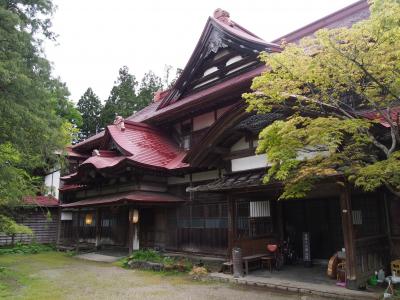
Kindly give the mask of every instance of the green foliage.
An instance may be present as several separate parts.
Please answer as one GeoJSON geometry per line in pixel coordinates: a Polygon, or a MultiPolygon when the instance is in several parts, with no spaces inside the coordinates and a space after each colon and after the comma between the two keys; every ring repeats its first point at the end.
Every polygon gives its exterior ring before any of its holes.
{"type": "Polygon", "coordinates": [[[163,85],[161,78],[151,71],[147,72],[143,77],[139,86],[135,76],[129,73],[129,68],[125,66],[120,69],[118,78],[114,85],[101,113],[101,123],[103,127],[113,123],[116,115],[124,117],[124,118],[130,116],[150,104],[153,97],[154,93],[162,89],[163,85]]]}
{"type": "Polygon", "coordinates": [[[90,87],[89,87],[82,96],[79,101],[77,105],[78,109],[82,116],[83,120],[81,127],[80,125],[81,133],[81,138],[86,138],[91,136],[97,133],[100,129],[100,116],[102,108],[102,104],[98,97],[93,91],[90,87]]]}
{"type": "Polygon", "coordinates": [[[106,101],[104,107],[101,113],[101,122],[103,127],[104,127],[112,123],[116,115],[119,115],[123,117],[126,117],[131,115],[140,108],[137,102],[136,88],[138,84],[134,75],[130,74],[128,67],[124,66],[125,67],[120,68],[118,78],[114,86],[111,91],[109,98],[106,101]]]}
{"type": "Polygon", "coordinates": [[[268,71],[254,79],[252,86],[253,92],[244,94],[244,98],[248,104],[248,110],[263,113],[278,110],[287,112],[289,118],[273,123],[260,134],[258,153],[266,153],[269,161],[272,165],[265,179],[265,183],[274,180],[284,181],[285,189],[280,198],[291,198],[302,197],[310,191],[315,182],[328,176],[334,176],[342,181],[348,179],[366,191],[370,191],[384,185],[395,193],[400,194],[400,184],[398,156],[400,137],[397,120],[392,120],[391,109],[400,99],[400,3],[395,0],[380,0],[371,2],[371,17],[354,25],[350,28],[324,29],[317,32],[314,37],[305,38],[298,44],[283,44],[284,50],[280,53],[262,53],[259,58],[266,63],[268,71]],[[390,127],[386,135],[381,127],[372,121],[364,120],[358,111],[373,108],[390,127]]]}
{"type": "Polygon", "coordinates": [[[67,100],[68,92],[65,86],[57,79],[52,78],[50,65],[44,56],[41,46],[44,39],[54,39],[54,35],[50,30],[51,25],[50,18],[53,11],[53,3],[48,0],[34,0],[30,1],[15,0],[11,1],[0,1],[0,35],[1,39],[0,56],[0,202],[2,210],[0,214],[4,214],[19,203],[22,196],[34,193],[40,185],[32,175],[40,170],[47,170],[59,163],[60,158],[56,153],[71,141],[74,130],[72,120],[78,118],[73,110],[73,105],[67,100]]]}
{"type": "Polygon", "coordinates": [[[0,247],[0,255],[11,254],[35,254],[45,252],[53,251],[55,250],[55,246],[50,244],[36,244],[38,243],[24,244],[18,243],[12,246],[4,246],[0,247]]]}
{"type": "Polygon", "coordinates": [[[161,78],[156,75],[153,71],[150,71],[146,73],[145,74],[141,81],[138,93],[138,96],[137,107],[135,108],[135,112],[145,107],[150,104],[150,103],[153,98],[154,93],[158,91],[163,89],[163,86],[161,78]]]}
{"type": "Polygon", "coordinates": [[[163,260],[163,256],[158,252],[154,250],[150,249],[146,250],[139,250],[134,252],[129,258],[130,259],[145,261],[152,262],[160,262],[163,260]]]}
{"type": "Polygon", "coordinates": [[[163,270],[167,272],[187,272],[191,270],[193,266],[192,262],[186,258],[178,257],[174,257],[164,256],[158,252],[154,250],[150,249],[140,250],[136,251],[131,255],[123,260],[122,265],[127,268],[129,265],[128,263],[133,260],[136,261],[143,261],[157,263],[161,263],[163,266],[163,270]]]}
{"type": "MultiPolygon", "coordinates": [[[[12,219],[3,215],[0,215],[0,232],[1,232],[9,236],[12,236],[16,234],[24,234],[33,235],[33,234],[32,230],[28,227],[17,223],[12,219]]],[[[0,253],[1,255],[1,250],[0,253]]]]}
{"type": "MultiPolygon", "coordinates": [[[[22,160],[21,155],[9,142],[0,145],[0,207],[12,207],[19,204],[19,200],[24,196],[26,196],[32,193],[32,187],[34,183],[34,179],[23,169],[19,167],[22,160]]],[[[1,220],[0,222],[0,229],[1,227],[1,220]]]]}

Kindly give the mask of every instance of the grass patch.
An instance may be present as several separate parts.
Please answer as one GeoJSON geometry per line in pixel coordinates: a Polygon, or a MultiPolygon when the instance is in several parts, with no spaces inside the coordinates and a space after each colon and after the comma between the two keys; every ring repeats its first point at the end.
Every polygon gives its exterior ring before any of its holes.
{"type": "Polygon", "coordinates": [[[55,246],[51,244],[39,244],[35,243],[27,244],[16,243],[15,245],[11,245],[5,246],[0,247],[0,255],[9,254],[34,254],[44,252],[53,251],[55,250],[55,246]]]}
{"type": "Polygon", "coordinates": [[[45,269],[62,267],[68,263],[68,258],[63,256],[63,254],[55,252],[43,252],[45,253],[33,254],[29,254],[25,253],[21,254],[0,255],[0,299],[58,299],[62,297],[62,290],[60,290],[54,282],[44,279],[37,275],[37,273],[45,269]]]}

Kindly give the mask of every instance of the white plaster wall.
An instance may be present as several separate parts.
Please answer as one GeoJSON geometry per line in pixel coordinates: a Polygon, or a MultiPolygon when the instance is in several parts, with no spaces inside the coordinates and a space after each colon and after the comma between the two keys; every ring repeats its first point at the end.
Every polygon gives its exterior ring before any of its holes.
{"type": "Polygon", "coordinates": [[[184,177],[168,177],[168,184],[178,184],[190,182],[190,178],[189,175],[185,175],[184,177]]]}
{"type": "Polygon", "coordinates": [[[210,171],[194,173],[192,175],[192,180],[193,182],[200,181],[215,179],[219,178],[219,175],[218,170],[212,170],[210,171]]]}
{"type": "Polygon", "coordinates": [[[214,122],[215,121],[214,112],[210,112],[193,118],[193,131],[195,131],[203,129],[208,127],[212,125],[214,122]]]}
{"type": "Polygon", "coordinates": [[[248,141],[246,141],[245,137],[243,137],[232,146],[230,150],[233,152],[241,150],[247,149],[249,148],[249,144],[248,141]]]}
{"type": "Polygon", "coordinates": [[[56,198],[58,199],[59,195],[60,179],[60,171],[58,170],[56,171],[51,173],[45,176],[44,180],[44,184],[48,191],[47,195],[52,195],[56,198]]]}
{"type": "Polygon", "coordinates": [[[231,105],[229,106],[228,106],[221,108],[217,110],[217,118],[219,118],[227,111],[233,106],[231,105]]]}
{"type": "MultiPolygon", "coordinates": [[[[206,171],[202,172],[192,173],[192,182],[196,182],[201,181],[210,180],[219,178],[219,174],[218,170],[209,170],[211,171],[206,171]]],[[[189,183],[190,181],[190,175],[186,175],[183,177],[168,177],[168,184],[174,184],[189,183]]],[[[221,173],[224,174],[224,172],[221,173]]]]}
{"type": "Polygon", "coordinates": [[[232,159],[231,162],[232,172],[242,171],[247,170],[262,168],[268,166],[267,160],[265,155],[253,155],[255,156],[241,157],[243,158],[232,159]]]}

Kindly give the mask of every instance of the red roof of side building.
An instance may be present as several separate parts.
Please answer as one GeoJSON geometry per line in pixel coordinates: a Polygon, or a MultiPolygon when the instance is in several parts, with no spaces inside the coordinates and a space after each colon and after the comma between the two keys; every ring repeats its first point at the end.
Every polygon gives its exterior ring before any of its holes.
{"type": "Polygon", "coordinates": [[[25,205],[33,206],[50,207],[55,207],[59,206],[59,200],[54,197],[50,195],[48,196],[28,196],[24,197],[23,201],[25,205]]]}
{"type": "MultiPolygon", "coordinates": [[[[379,123],[383,126],[388,128],[391,126],[390,125],[387,120],[383,117],[381,113],[380,113],[376,110],[371,110],[369,111],[359,112],[358,115],[359,115],[370,120],[371,120],[375,121],[379,123]]],[[[395,123],[397,123],[399,119],[400,113],[400,106],[398,106],[390,108],[390,113],[388,116],[388,118],[395,123]]],[[[386,111],[382,112],[386,114],[386,111]]]]}

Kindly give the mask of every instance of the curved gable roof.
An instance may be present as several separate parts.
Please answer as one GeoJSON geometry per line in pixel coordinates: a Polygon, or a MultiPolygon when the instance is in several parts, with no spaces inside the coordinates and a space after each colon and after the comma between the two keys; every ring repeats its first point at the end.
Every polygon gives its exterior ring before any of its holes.
{"type": "Polygon", "coordinates": [[[194,50],[181,75],[169,92],[161,101],[160,105],[158,105],[157,110],[160,110],[173,103],[179,100],[189,82],[193,77],[197,70],[201,65],[205,58],[211,53],[216,53],[218,49],[227,47],[233,45],[246,51],[257,53],[261,51],[275,52],[281,50],[279,46],[272,43],[268,43],[230,19],[228,13],[218,8],[214,13],[214,16],[208,18],[207,22],[200,38],[194,50]]]}

